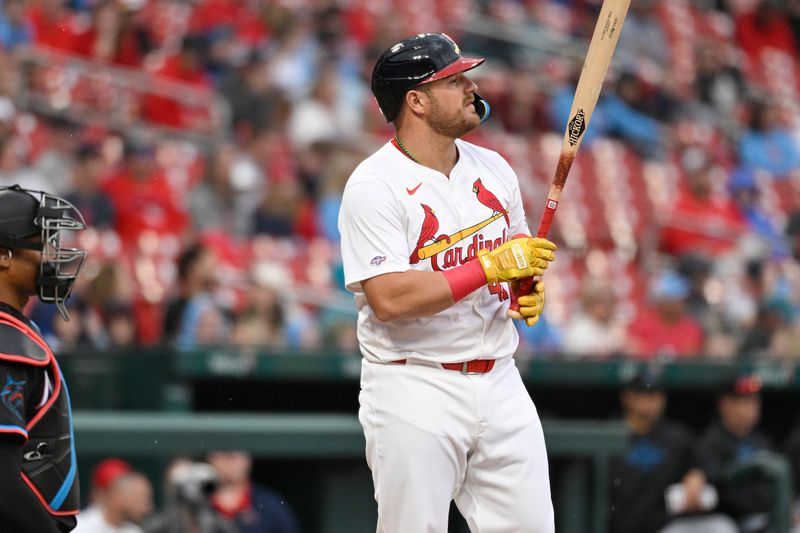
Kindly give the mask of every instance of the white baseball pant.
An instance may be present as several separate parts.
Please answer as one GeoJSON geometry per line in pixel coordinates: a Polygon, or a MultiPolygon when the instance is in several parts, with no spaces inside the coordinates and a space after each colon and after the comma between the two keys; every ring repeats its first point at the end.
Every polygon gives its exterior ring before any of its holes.
{"type": "Polygon", "coordinates": [[[410,360],[404,365],[362,362],[359,418],[365,433],[367,461],[372,473],[378,510],[377,533],[447,533],[450,500],[454,500],[473,533],[554,533],[554,516],[550,493],[548,465],[543,433],[538,414],[511,357],[498,361],[492,371],[477,375],[465,375],[433,363],[410,360]]]}

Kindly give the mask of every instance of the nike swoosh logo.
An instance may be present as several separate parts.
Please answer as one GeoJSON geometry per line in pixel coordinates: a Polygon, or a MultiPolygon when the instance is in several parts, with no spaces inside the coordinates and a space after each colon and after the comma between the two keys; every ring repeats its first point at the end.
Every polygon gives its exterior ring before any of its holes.
{"type": "Polygon", "coordinates": [[[421,185],[421,183],[420,182],[417,186],[412,189],[410,188],[406,188],[408,194],[411,195],[415,194],[421,185]]]}

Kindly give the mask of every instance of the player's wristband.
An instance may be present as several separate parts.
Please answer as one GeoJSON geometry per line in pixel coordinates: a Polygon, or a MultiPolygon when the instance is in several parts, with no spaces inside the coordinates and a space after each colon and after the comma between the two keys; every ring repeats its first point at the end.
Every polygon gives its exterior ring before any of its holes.
{"type": "Polygon", "coordinates": [[[480,287],[486,285],[486,275],[483,268],[477,260],[474,259],[464,264],[454,268],[442,271],[450,287],[454,301],[457,302],[480,287]]]}

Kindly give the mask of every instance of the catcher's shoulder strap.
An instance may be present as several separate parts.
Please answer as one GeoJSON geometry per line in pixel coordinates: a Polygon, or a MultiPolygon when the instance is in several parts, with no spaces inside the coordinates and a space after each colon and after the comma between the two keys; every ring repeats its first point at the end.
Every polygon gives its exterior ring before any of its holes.
{"type": "Polygon", "coordinates": [[[38,333],[26,323],[7,313],[0,311],[0,361],[5,361],[38,366],[45,366],[49,364],[52,356],[50,349],[38,333]]]}

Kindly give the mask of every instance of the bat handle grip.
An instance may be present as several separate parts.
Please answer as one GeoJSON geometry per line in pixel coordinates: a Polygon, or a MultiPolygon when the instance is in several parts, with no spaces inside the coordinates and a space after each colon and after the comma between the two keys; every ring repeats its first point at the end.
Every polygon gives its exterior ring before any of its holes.
{"type": "Polygon", "coordinates": [[[534,277],[529,277],[509,284],[509,291],[510,303],[509,307],[512,311],[519,312],[520,308],[517,298],[520,296],[531,294],[536,280],[534,277]]]}

